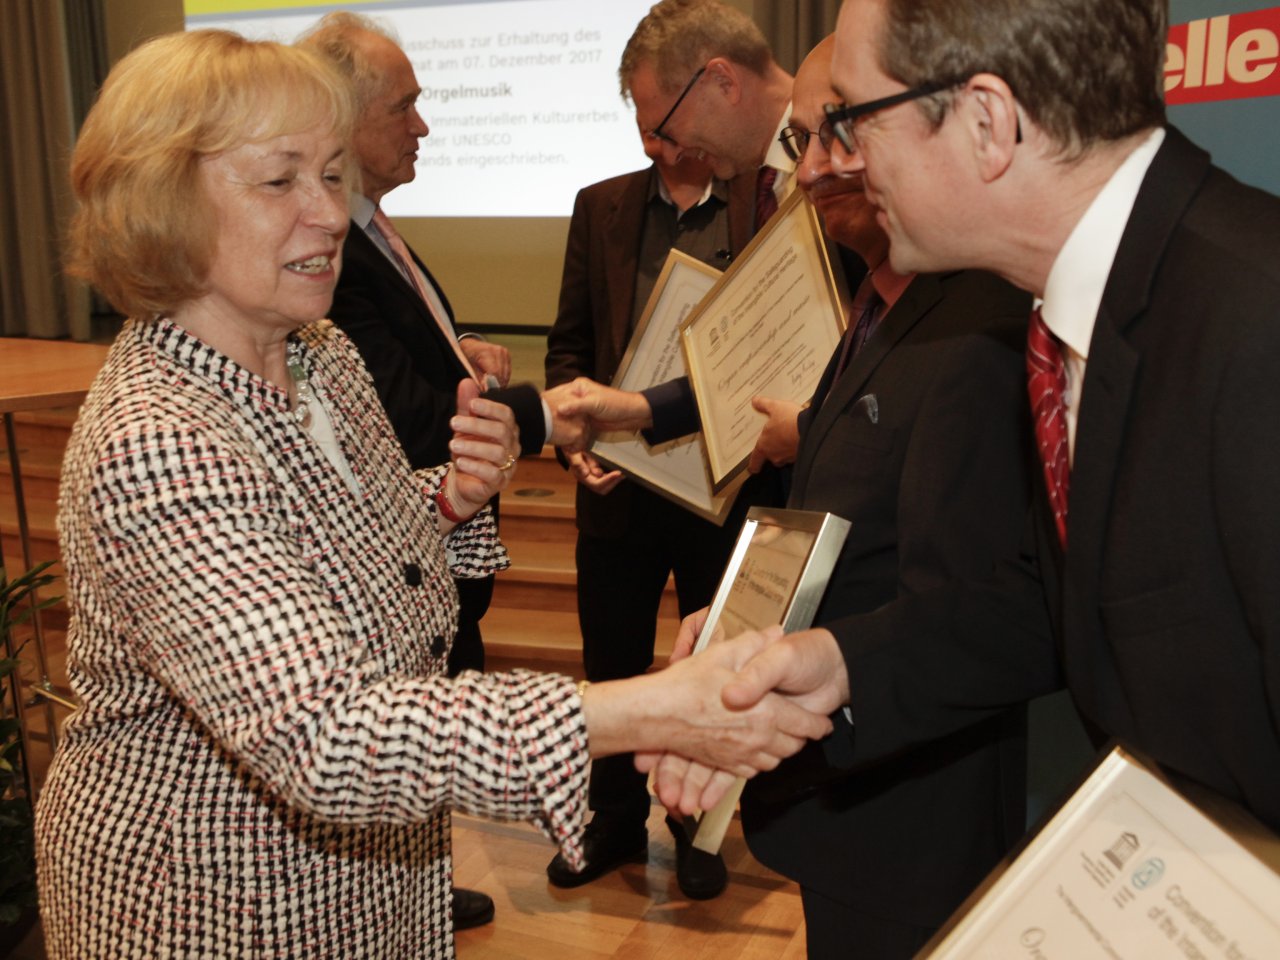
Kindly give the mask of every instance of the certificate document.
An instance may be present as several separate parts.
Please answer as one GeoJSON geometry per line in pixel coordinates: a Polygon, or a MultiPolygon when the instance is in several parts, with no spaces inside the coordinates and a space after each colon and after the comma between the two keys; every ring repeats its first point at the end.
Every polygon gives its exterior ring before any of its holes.
{"type": "Polygon", "coordinates": [[[1073,960],[1145,960],[1164,957],[1203,960],[1256,960],[1280,956],[1280,876],[1276,872],[1280,842],[1255,820],[1218,798],[1197,798],[1216,821],[1176,791],[1155,768],[1117,746],[1010,864],[995,873],[920,955],[936,958],[1069,958],[1073,960]]]}
{"type": "MultiPolygon", "coordinates": [[[[778,623],[789,633],[810,626],[849,531],[849,521],[828,513],[752,507],[748,515],[713,600],[694,652],[703,650],[710,644],[734,637],[747,630],[761,630],[778,623]]],[[[711,854],[717,853],[745,781],[740,779],[715,808],[703,814],[692,845],[711,854]]]]}
{"type": "Polygon", "coordinates": [[[832,268],[816,213],[799,189],[784,202],[766,230],[757,235],[686,320],[680,331],[685,360],[700,412],[713,488],[719,491],[744,470],[766,418],[751,407],[751,399],[758,394],[802,404],[810,400],[821,374],[840,340],[845,323],[847,294],[832,268]]]}
{"type": "MultiPolygon", "coordinates": [[[[675,249],[670,252],[612,382],[612,386],[634,392],[687,375],[679,341],[679,326],[721,276],[720,271],[675,249]]],[[[633,432],[601,433],[591,448],[592,454],[607,464],[622,470],[632,479],[717,524],[722,524],[732,505],[742,481],[715,493],[706,470],[706,456],[701,432],[651,447],[633,432]]]]}

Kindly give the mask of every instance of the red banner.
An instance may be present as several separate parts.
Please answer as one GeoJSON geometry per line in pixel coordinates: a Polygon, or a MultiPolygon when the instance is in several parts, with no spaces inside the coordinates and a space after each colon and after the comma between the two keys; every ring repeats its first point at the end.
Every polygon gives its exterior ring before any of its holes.
{"type": "Polygon", "coordinates": [[[1172,26],[1168,36],[1164,82],[1166,102],[1173,105],[1280,95],[1280,6],[1263,10],[1217,16],[1172,26]]]}

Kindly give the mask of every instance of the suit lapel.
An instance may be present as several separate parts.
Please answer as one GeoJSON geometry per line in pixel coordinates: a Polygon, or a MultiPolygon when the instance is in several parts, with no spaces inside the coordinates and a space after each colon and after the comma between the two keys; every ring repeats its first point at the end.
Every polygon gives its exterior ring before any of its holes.
{"type": "MultiPolygon", "coordinates": [[[[437,341],[443,355],[449,358],[459,377],[468,376],[433,316],[415,288],[358,225],[352,220],[344,246],[344,257],[358,263],[378,277],[380,288],[402,300],[437,341]]],[[[453,314],[447,299],[430,273],[410,247],[411,255],[439,296],[447,314],[448,321],[453,325],[453,314]]]]}
{"type": "Polygon", "coordinates": [[[874,334],[852,360],[828,396],[826,391],[834,373],[835,356],[830,362],[812,402],[818,408],[809,425],[802,446],[802,455],[796,463],[793,489],[803,489],[812,463],[812,459],[823,438],[851,406],[860,400],[869,381],[886,356],[941,299],[943,286],[937,275],[921,275],[915,277],[883,319],[874,334]]]}
{"type": "Polygon", "coordinates": [[[753,220],[755,200],[756,174],[754,170],[749,173],[740,174],[729,181],[729,199],[728,210],[731,251],[734,257],[738,256],[751,240],[755,232],[753,220]]]}
{"type": "Polygon", "coordinates": [[[1146,315],[1152,288],[1168,241],[1209,169],[1208,156],[1169,128],[1165,140],[1146,174],[1116,254],[1093,331],[1082,392],[1070,485],[1068,536],[1064,589],[1074,596],[1064,600],[1064,609],[1097,611],[1100,600],[1100,575],[1116,474],[1122,454],[1131,401],[1141,371],[1141,356],[1126,338],[1137,324],[1161,320],[1146,315]]]}
{"type": "Polygon", "coordinates": [[[651,178],[656,175],[651,167],[647,175],[629,177],[621,190],[614,197],[604,225],[604,235],[610,253],[605,258],[606,289],[610,308],[610,327],[614,357],[620,359],[625,351],[631,332],[630,327],[634,306],[639,255],[651,178]]]}

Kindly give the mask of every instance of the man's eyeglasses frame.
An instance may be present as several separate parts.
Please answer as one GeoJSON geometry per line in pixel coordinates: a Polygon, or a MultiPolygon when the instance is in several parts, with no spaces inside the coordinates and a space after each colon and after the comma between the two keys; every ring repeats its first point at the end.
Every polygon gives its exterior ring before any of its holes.
{"type": "Polygon", "coordinates": [[[955,85],[955,83],[932,81],[893,95],[854,105],[835,104],[831,103],[823,106],[827,121],[831,124],[834,134],[846,151],[853,153],[858,151],[855,128],[858,121],[872,114],[888,108],[936,93],[955,85]]]}
{"type": "Polygon", "coordinates": [[[666,134],[663,129],[697,82],[706,71],[709,65],[704,65],[695,72],[678,97],[661,121],[651,130],[651,135],[673,146],[680,146],[670,135],[666,134]]]}
{"type": "Polygon", "coordinates": [[[779,134],[778,139],[788,157],[793,161],[799,163],[807,151],[810,140],[816,135],[823,148],[829,152],[835,137],[833,126],[830,122],[824,120],[816,133],[794,123],[786,125],[779,134]]]}
{"type": "MultiPolygon", "coordinates": [[[[951,81],[931,81],[893,95],[854,105],[834,104],[824,104],[824,112],[838,140],[847,152],[852,153],[857,151],[856,125],[859,120],[879,111],[955,87],[967,81],[955,80],[951,81]]],[[[1017,118],[1015,142],[1022,143],[1021,118],[1017,118]]]]}

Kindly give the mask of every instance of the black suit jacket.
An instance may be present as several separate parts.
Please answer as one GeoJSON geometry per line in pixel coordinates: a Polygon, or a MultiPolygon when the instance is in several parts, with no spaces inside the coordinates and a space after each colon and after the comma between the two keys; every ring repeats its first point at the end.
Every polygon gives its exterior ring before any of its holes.
{"type": "MultiPolygon", "coordinates": [[[[1031,297],[986,273],[916,276],[831,391],[835,355],[801,421],[801,440],[788,507],[835,513],[852,525],[814,624],[839,632],[845,622],[882,605],[994,567],[1000,557],[1016,556],[1030,489],[1030,446],[1022,343],[1031,297]]],[[[837,901],[921,927],[940,924],[1023,831],[1024,769],[1022,716],[1017,709],[937,742],[906,746],[895,756],[840,780],[815,748],[750,783],[743,799],[743,819],[750,848],[762,862],[837,901]]]]}
{"type": "Polygon", "coordinates": [[[1034,695],[1065,681],[1083,716],[1104,734],[1121,738],[1174,771],[1241,801],[1274,829],[1280,829],[1280,588],[1280,445],[1275,439],[1280,403],[1280,199],[1237,183],[1171,128],[1141,187],[1111,270],[1090,347],[1082,394],[1071,483],[1066,556],[1058,548],[1041,483],[1029,532],[1027,557],[990,582],[893,607],[863,621],[842,637],[858,727],[851,746],[862,759],[894,754],[910,741],[960,727],[995,706],[1034,695]]]}
{"type": "MultiPolygon", "coordinates": [[[[448,442],[453,434],[447,423],[456,410],[456,386],[467,374],[416,290],[356,223],[352,222],[343,250],[343,261],[330,318],[352,338],[372,376],[381,401],[414,469],[438,465],[449,460],[448,442]]],[[[486,395],[512,407],[519,428],[522,454],[537,453],[546,439],[540,398],[536,389],[527,385],[489,391],[486,395]]],[[[420,260],[416,262],[436,289],[453,323],[453,313],[443,292],[420,260]]]]}
{"type": "MultiPolygon", "coordinates": [[[[553,387],[582,375],[607,384],[616,371],[630,339],[638,266],[653,166],[591,185],[578,192],[569,231],[557,318],[549,337],[546,364],[547,387],[553,387]]],[[[604,497],[578,486],[576,505],[578,529],[595,536],[618,536],[625,530],[634,487],[625,481],[604,497]]],[[[731,255],[737,256],[751,239],[755,177],[739,177],[730,182],[728,213],[731,255]]]]}

